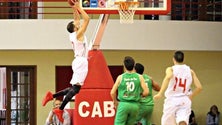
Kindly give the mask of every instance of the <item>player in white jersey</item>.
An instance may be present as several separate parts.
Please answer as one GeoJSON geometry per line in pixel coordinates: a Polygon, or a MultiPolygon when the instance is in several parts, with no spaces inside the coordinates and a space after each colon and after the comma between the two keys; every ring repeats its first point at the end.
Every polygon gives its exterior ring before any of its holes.
{"type": "Polygon", "coordinates": [[[70,39],[74,53],[75,58],[72,63],[73,76],[70,82],[73,85],[70,87],[53,94],[51,92],[47,92],[47,93],[42,102],[42,105],[45,106],[47,102],[59,96],[64,96],[65,94],[65,97],[59,109],[52,110],[57,116],[61,122],[63,122],[63,118],[62,116],[65,105],[71,100],[73,96],[79,93],[81,86],[83,85],[88,72],[88,50],[89,52],[86,36],[84,35],[88,25],[90,19],[86,12],[80,6],[78,2],[76,2],[72,7],[73,11],[74,21],[72,21],[67,25],[67,29],[70,34],[70,39]],[[83,18],[83,22],[81,26],[80,21],[80,17],[79,13],[81,14],[83,18]]]}
{"type": "Polygon", "coordinates": [[[176,51],[173,58],[174,66],[166,68],[166,74],[164,79],[160,90],[154,97],[154,99],[158,99],[161,98],[165,90],[165,97],[163,109],[163,113],[161,121],[161,125],[188,125],[190,113],[191,113],[191,102],[192,98],[196,95],[202,90],[202,86],[198,78],[193,70],[188,66],[184,64],[183,63],[184,57],[184,53],[181,51],[176,51]],[[194,91],[190,95],[189,90],[190,88],[192,83],[194,83],[195,87],[194,91]]]}

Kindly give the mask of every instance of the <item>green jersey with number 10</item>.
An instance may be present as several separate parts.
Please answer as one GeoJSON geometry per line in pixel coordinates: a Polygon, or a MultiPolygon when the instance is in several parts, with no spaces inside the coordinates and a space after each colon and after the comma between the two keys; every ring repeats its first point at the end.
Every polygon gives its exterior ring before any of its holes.
{"type": "Polygon", "coordinates": [[[124,73],[123,75],[122,73],[122,78],[118,88],[118,99],[121,101],[127,101],[138,102],[140,100],[140,96],[142,92],[141,84],[140,81],[139,74],[135,73],[124,73]]]}

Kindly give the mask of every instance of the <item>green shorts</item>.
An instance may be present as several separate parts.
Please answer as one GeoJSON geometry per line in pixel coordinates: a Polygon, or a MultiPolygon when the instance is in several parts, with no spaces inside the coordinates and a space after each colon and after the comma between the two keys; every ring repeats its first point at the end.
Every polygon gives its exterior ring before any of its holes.
{"type": "Polygon", "coordinates": [[[139,112],[137,118],[137,122],[141,122],[142,124],[143,125],[151,125],[151,118],[153,111],[154,105],[149,105],[142,103],[140,105],[139,112]]]}
{"type": "Polygon", "coordinates": [[[135,124],[139,109],[139,103],[137,102],[119,102],[117,109],[114,125],[133,125],[135,124]]]}

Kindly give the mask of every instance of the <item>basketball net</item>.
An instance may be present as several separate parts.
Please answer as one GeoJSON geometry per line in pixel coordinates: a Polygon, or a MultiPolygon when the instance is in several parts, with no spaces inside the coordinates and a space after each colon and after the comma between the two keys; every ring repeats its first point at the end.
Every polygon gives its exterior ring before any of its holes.
{"type": "Polygon", "coordinates": [[[115,6],[116,5],[118,6],[118,10],[120,17],[120,23],[123,24],[132,24],[134,20],[134,16],[137,6],[138,8],[139,2],[127,1],[118,1],[120,2],[115,2],[115,6]]]}

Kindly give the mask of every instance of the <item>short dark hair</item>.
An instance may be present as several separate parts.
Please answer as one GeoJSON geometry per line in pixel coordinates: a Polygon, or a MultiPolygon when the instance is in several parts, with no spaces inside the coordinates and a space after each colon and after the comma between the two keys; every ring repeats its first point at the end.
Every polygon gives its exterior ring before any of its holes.
{"type": "Polygon", "coordinates": [[[138,63],[135,64],[135,69],[137,73],[142,74],[143,74],[144,70],[144,66],[142,64],[138,63]]]}
{"type": "Polygon", "coordinates": [[[177,62],[182,63],[184,60],[184,53],[181,51],[176,51],[174,54],[174,58],[177,62]]]}
{"type": "Polygon", "coordinates": [[[72,22],[69,22],[67,26],[67,30],[69,33],[73,33],[74,31],[74,26],[75,28],[74,23],[74,21],[70,21],[72,22]]]}
{"type": "Polygon", "coordinates": [[[133,58],[129,56],[126,56],[124,59],[124,65],[127,70],[132,71],[134,68],[135,62],[133,58]]]}

